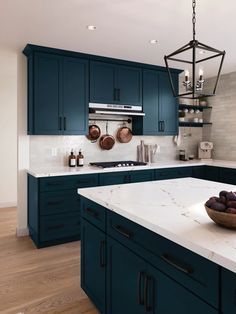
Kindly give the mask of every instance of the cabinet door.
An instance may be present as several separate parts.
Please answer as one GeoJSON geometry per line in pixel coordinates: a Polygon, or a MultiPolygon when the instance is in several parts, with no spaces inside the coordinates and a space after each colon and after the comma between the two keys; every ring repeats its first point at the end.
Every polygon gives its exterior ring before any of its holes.
{"type": "Polygon", "coordinates": [[[235,185],[236,183],[236,169],[224,168],[219,168],[219,181],[221,182],[235,185]]]}
{"type": "Polygon", "coordinates": [[[81,286],[86,293],[101,313],[105,313],[105,305],[106,301],[105,296],[105,282],[106,260],[106,253],[105,234],[94,226],[88,222],[84,219],[82,219],[81,224],[81,286]]]}
{"type": "Polygon", "coordinates": [[[137,256],[129,250],[124,247],[117,242],[108,237],[108,241],[107,243],[108,247],[107,282],[107,292],[108,296],[107,303],[107,313],[118,314],[129,314],[133,313],[138,314],[145,314],[143,295],[143,284],[144,274],[146,267],[146,263],[141,258],[137,256]]]}
{"type": "Polygon", "coordinates": [[[91,61],[90,66],[90,102],[97,103],[115,103],[116,95],[115,85],[114,81],[115,77],[115,69],[114,65],[108,63],[102,62],[91,61]]]}
{"type": "Polygon", "coordinates": [[[127,66],[116,65],[115,80],[115,85],[117,94],[116,98],[117,102],[121,104],[134,105],[142,105],[142,71],[140,68],[136,68],[127,66]]]}
{"type": "Polygon", "coordinates": [[[222,309],[222,313],[227,314],[232,314],[236,313],[236,274],[228,270],[224,269],[222,269],[222,296],[221,294],[222,300],[221,299],[222,309]]]}
{"type": "Polygon", "coordinates": [[[213,308],[207,304],[203,301],[199,299],[194,295],[171,279],[153,267],[148,264],[148,274],[145,279],[144,288],[146,297],[145,298],[145,307],[148,312],[155,314],[173,314],[197,314],[201,313],[208,314],[218,314],[218,311],[213,308]]]}
{"type": "Polygon", "coordinates": [[[193,169],[193,177],[195,178],[204,179],[205,177],[205,166],[195,166],[191,169],[193,169]]]}
{"type": "Polygon", "coordinates": [[[60,96],[59,92],[60,90],[60,79],[62,71],[61,66],[61,58],[59,57],[44,53],[36,53],[34,61],[34,110],[33,117],[34,123],[33,134],[62,134],[62,122],[60,96]]]}
{"type": "Polygon", "coordinates": [[[159,86],[158,73],[157,71],[149,70],[144,70],[143,75],[143,111],[145,112],[145,116],[143,118],[143,135],[157,135],[159,132],[159,86]]]}
{"type": "Polygon", "coordinates": [[[205,174],[204,176],[206,180],[214,181],[218,182],[219,180],[219,168],[217,167],[207,166],[203,167],[205,168],[205,174]]]}
{"type": "Polygon", "coordinates": [[[88,112],[88,61],[76,58],[70,58],[65,57],[63,60],[63,97],[63,128],[64,134],[87,134],[88,112]]]}
{"type": "MultiPolygon", "coordinates": [[[[177,100],[173,95],[171,88],[171,86],[169,80],[168,73],[164,72],[160,72],[159,75],[159,121],[161,134],[166,135],[174,135],[178,134],[178,107],[177,100]]],[[[176,75],[172,74],[172,75],[174,79],[174,83],[177,87],[178,89],[178,77],[176,73],[176,75]]]]}

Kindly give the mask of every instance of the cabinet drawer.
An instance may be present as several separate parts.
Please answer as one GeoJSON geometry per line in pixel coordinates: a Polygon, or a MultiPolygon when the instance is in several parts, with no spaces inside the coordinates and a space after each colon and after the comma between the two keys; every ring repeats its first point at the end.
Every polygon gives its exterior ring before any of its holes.
{"type": "Polygon", "coordinates": [[[192,167],[178,167],[180,168],[175,168],[159,169],[155,171],[155,176],[156,180],[170,179],[175,178],[187,177],[191,177],[192,175],[192,167]]]}
{"type": "Polygon", "coordinates": [[[105,231],[106,221],[106,209],[103,207],[83,197],[81,197],[81,215],[84,219],[85,218],[94,225],[101,229],[101,230],[105,231]]]}
{"type": "Polygon", "coordinates": [[[214,166],[205,166],[205,179],[207,180],[214,181],[218,182],[219,180],[219,168],[214,166]]]}
{"type": "Polygon", "coordinates": [[[66,212],[79,211],[80,207],[80,199],[78,193],[77,195],[77,190],[66,190],[62,192],[55,191],[47,192],[40,193],[40,197],[39,212],[40,215],[48,215],[58,213],[66,212]]]}
{"type": "Polygon", "coordinates": [[[219,169],[220,175],[219,173],[220,178],[220,182],[236,185],[236,169],[225,168],[221,168],[219,169]]]}
{"type": "Polygon", "coordinates": [[[40,241],[47,241],[60,239],[80,235],[80,214],[78,213],[68,213],[66,214],[61,214],[50,216],[42,216],[40,219],[40,241]]]}
{"type": "Polygon", "coordinates": [[[217,306],[218,302],[218,286],[219,288],[218,273],[219,269],[217,265],[194,253],[144,228],[126,219],[121,216],[107,211],[107,233],[111,236],[139,254],[140,254],[156,267],[201,297],[214,306],[217,306]]]}
{"type": "Polygon", "coordinates": [[[131,182],[139,182],[152,181],[154,176],[154,172],[151,170],[140,170],[138,171],[132,171],[131,174],[131,182]]]}
{"type": "Polygon", "coordinates": [[[98,185],[98,175],[96,174],[91,174],[87,175],[63,176],[53,177],[41,178],[40,181],[40,191],[53,191],[60,190],[73,189],[86,187],[90,187],[98,185]]]}

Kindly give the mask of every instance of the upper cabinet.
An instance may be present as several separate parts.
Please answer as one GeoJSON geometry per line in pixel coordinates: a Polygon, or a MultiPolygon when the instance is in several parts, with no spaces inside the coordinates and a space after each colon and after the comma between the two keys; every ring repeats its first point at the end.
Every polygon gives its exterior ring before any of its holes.
{"type": "MultiPolygon", "coordinates": [[[[143,110],[146,115],[142,118],[138,118],[134,119],[133,130],[135,134],[146,135],[174,135],[178,134],[178,103],[176,98],[174,98],[172,92],[167,72],[164,72],[155,70],[143,69],[143,110]]],[[[173,74],[174,80],[174,84],[178,85],[178,74],[173,74]]]]}
{"type": "Polygon", "coordinates": [[[88,61],[82,59],[50,54],[48,53],[37,52],[29,56],[28,63],[28,134],[42,135],[45,134],[53,134],[57,135],[64,134],[72,135],[77,134],[86,134],[88,122],[88,61]]]}
{"type": "Polygon", "coordinates": [[[139,68],[131,66],[127,66],[97,61],[90,61],[90,102],[95,103],[110,103],[133,105],[142,105],[142,68],[139,68]]]}

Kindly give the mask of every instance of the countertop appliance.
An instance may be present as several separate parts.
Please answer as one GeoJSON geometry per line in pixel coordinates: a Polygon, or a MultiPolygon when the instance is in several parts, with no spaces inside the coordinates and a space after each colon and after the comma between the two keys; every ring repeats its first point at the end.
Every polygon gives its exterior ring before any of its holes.
{"type": "Polygon", "coordinates": [[[198,148],[198,155],[199,159],[208,159],[206,160],[212,159],[213,142],[212,144],[212,142],[202,141],[204,142],[200,142],[198,148]]]}
{"type": "Polygon", "coordinates": [[[137,116],[145,116],[145,113],[142,112],[142,106],[131,105],[111,104],[91,103],[89,103],[89,113],[101,114],[105,115],[109,114],[116,115],[137,116]]]}
{"type": "Polygon", "coordinates": [[[112,161],[110,162],[91,162],[90,165],[95,166],[102,168],[120,167],[138,166],[148,165],[144,162],[130,161],[112,161]]]}

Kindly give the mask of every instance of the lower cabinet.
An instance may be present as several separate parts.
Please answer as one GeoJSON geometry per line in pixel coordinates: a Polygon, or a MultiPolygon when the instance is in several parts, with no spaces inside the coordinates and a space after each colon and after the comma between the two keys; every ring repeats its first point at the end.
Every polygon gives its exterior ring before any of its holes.
{"type": "MultiPolygon", "coordinates": [[[[85,218],[86,213],[82,214],[81,229],[81,285],[84,290],[98,309],[101,314],[140,314],[144,313],[159,314],[218,314],[218,303],[213,307],[207,303],[208,295],[206,295],[206,302],[196,294],[194,290],[185,288],[182,283],[175,280],[182,271],[181,267],[175,267],[176,275],[173,271],[165,273],[158,268],[159,262],[155,263],[153,259],[149,259],[148,251],[142,250],[138,244],[137,238],[134,238],[135,244],[132,249],[127,246],[125,239],[133,238],[134,234],[116,224],[113,225],[115,229],[121,236],[119,240],[114,238],[108,227],[109,217],[112,213],[104,208],[104,215],[99,217],[101,222],[107,222],[99,225],[95,216],[90,222],[85,218]]],[[[96,208],[97,204],[92,205],[90,201],[82,197],[82,208],[96,208]]],[[[233,313],[225,312],[225,314],[233,313]]]]}
{"type": "Polygon", "coordinates": [[[192,167],[177,167],[173,168],[169,168],[159,169],[155,170],[155,180],[163,180],[176,178],[191,177],[192,177],[192,167]]]}
{"type": "Polygon", "coordinates": [[[100,230],[92,224],[87,221],[86,219],[82,219],[81,230],[81,286],[86,293],[96,306],[101,313],[105,313],[106,297],[105,286],[106,274],[106,241],[105,233],[100,230]]]}
{"type": "Polygon", "coordinates": [[[137,171],[130,171],[114,172],[110,173],[102,174],[99,175],[99,184],[101,185],[105,185],[122,184],[139,182],[152,181],[154,178],[154,174],[153,170],[139,170],[137,171]]]}
{"type": "Polygon", "coordinates": [[[225,314],[232,314],[236,313],[236,274],[228,270],[223,269],[221,275],[222,273],[222,279],[221,277],[222,283],[222,297],[221,301],[222,307],[222,313],[225,314]]]}

